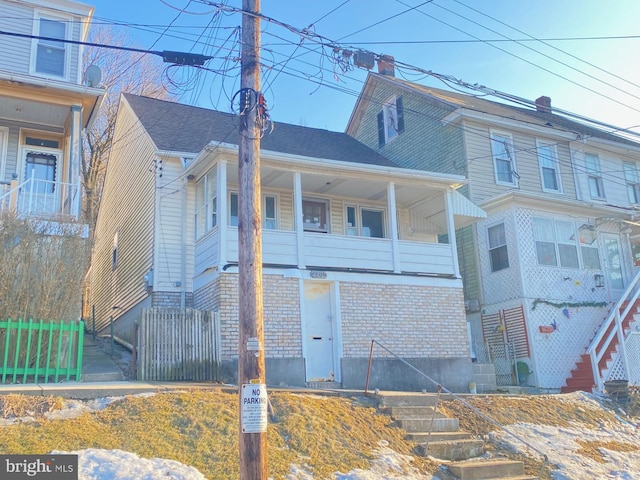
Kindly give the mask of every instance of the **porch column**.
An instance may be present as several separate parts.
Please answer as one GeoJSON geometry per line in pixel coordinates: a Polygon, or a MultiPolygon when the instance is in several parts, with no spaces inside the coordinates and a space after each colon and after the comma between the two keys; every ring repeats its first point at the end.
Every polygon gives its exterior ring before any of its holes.
{"type": "Polygon", "coordinates": [[[296,234],[298,268],[303,270],[306,266],[304,256],[304,232],[302,218],[303,218],[302,203],[301,172],[294,172],[294,196],[293,200],[294,206],[294,225],[296,234]]]}
{"type": "Polygon", "coordinates": [[[393,268],[395,273],[401,273],[400,260],[400,256],[398,238],[398,232],[397,213],[395,191],[395,182],[389,182],[387,188],[387,192],[389,216],[389,225],[392,243],[393,268]]]}
{"type": "Polygon", "coordinates": [[[227,182],[227,162],[223,160],[219,160],[217,164],[216,181],[217,217],[220,243],[219,250],[219,272],[223,266],[227,264],[227,247],[228,217],[228,205],[227,182]]]}
{"type": "Polygon", "coordinates": [[[72,105],[71,110],[70,135],[69,168],[68,173],[68,183],[73,185],[79,178],[81,174],[82,135],[82,113],[81,106],[77,105],[72,105]]]}
{"type": "Polygon", "coordinates": [[[455,278],[461,278],[457,253],[457,247],[452,202],[452,195],[453,191],[452,189],[448,189],[445,194],[445,206],[449,241],[452,251],[452,257],[454,269],[455,278]]]}

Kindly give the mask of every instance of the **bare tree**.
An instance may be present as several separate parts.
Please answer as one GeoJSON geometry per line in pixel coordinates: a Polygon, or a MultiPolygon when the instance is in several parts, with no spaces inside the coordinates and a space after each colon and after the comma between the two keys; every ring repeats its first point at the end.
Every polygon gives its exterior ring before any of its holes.
{"type": "MultiPolygon", "coordinates": [[[[83,61],[84,69],[96,64],[103,71],[101,84],[107,91],[102,107],[92,126],[85,134],[84,151],[82,162],[82,173],[85,196],[83,211],[83,218],[93,232],[97,218],[103,183],[113,138],[120,93],[129,93],[164,99],[171,97],[162,85],[162,75],[164,68],[161,58],[152,55],[101,47],[88,47],[85,51],[83,61]]],[[[131,47],[133,42],[126,35],[117,33],[113,28],[97,26],[91,31],[90,42],[105,45],[131,47]]]]}

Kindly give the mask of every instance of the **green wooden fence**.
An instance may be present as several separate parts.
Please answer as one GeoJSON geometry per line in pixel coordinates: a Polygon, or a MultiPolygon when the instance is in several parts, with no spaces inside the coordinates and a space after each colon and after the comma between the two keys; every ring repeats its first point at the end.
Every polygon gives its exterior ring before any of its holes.
{"type": "Polygon", "coordinates": [[[83,321],[55,322],[35,321],[31,320],[25,321],[21,319],[15,321],[9,320],[0,321],[0,371],[2,384],[9,383],[38,383],[41,376],[43,383],[74,379],[78,381],[81,379],[82,357],[84,338],[84,325],[83,321]]]}

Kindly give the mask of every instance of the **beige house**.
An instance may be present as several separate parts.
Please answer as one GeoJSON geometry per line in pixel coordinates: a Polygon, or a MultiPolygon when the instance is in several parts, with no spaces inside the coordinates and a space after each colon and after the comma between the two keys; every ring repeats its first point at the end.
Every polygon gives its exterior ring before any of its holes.
{"type": "MultiPolygon", "coordinates": [[[[261,139],[261,160],[265,344],[268,384],[304,385],[313,382],[333,382],[352,389],[364,386],[372,338],[454,390],[466,390],[473,375],[454,231],[486,215],[456,191],[464,182],[463,176],[404,169],[345,134],[275,122],[273,131],[261,139]]],[[[233,380],[237,371],[237,316],[238,230],[237,118],[230,114],[126,94],[121,99],[114,144],[97,225],[91,275],[91,303],[95,305],[98,329],[106,330],[111,316],[118,336],[131,341],[133,324],[143,306],[178,306],[219,311],[221,325],[223,379],[233,380]]],[[[375,354],[372,382],[382,388],[434,388],[379,347],[375,354]]]]}
{"type": "Polygon", "coordinates": [[[80,212],[81,193],[80,172],[82,148],[82,131],[91,123],[105,92],[97,86],[98,72],[94,67],[92,76],[83,78],[82,63],[82,47],[62,40],[82,41],[86,39],[88,28],[94,8],[81,3],[65,0],[32,0],[26,1],[0,0],[0,30],[7,32],[0,37],[0,211],[10,209],[24,216],[50,219],[77,220],[80,212]]]}

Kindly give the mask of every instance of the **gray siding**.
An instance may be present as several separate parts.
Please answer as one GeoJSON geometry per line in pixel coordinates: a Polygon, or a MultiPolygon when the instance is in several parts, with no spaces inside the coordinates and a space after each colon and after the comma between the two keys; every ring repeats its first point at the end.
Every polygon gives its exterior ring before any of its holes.
{"type": "Polygon", "coordinates": [[[437,172],[465,175],[464,148],[462,132],[458,125],[442,124],[442,119],[454,109],[446,108],[442,104],[430,101],[424,97],[381,83],[376,83],[371,99],[368,103],[361,123],[355,135],[356,139],[389,158],[402,167],[437,172]],[[394,95],[403,95],[405,131],[383,147],[379,147],[377,124],[377,115],[386,101],[394,95]]]}
{"type": "MultiPolygon", "coordinates": [[[[27,38],[12,37],[4,35],[0,37],[0,69],[25,74],[29,74],[29,69],[31,53],[31,40],[27,38]]],[[[14,2],[1,1],[0,8],[2,12],[0,16],[0,29],[10,32],[12,32],[32,35],[34,10],[31,6],[14,2]]]]}
{"type": "Polygon", "coordinates": [[[107,328],[110,315],[117,318],[121,310],[112,310],[113,305],[128,310],[147,297],[143,282],[143,275],[152,267],[154,236],[156,173],[151,167],[155,150],[153,144],[128,108],[126,102],[122,102],[115,134],[116,139],[110,157],[102,200],[95,233],[94,251],[92,257],[91,284],[91,302],[96,308],[96,324],[98,329],[107,328]],[[117,268],[112,269],[112,246],[117,231],[119,256],[117,268]]]}

